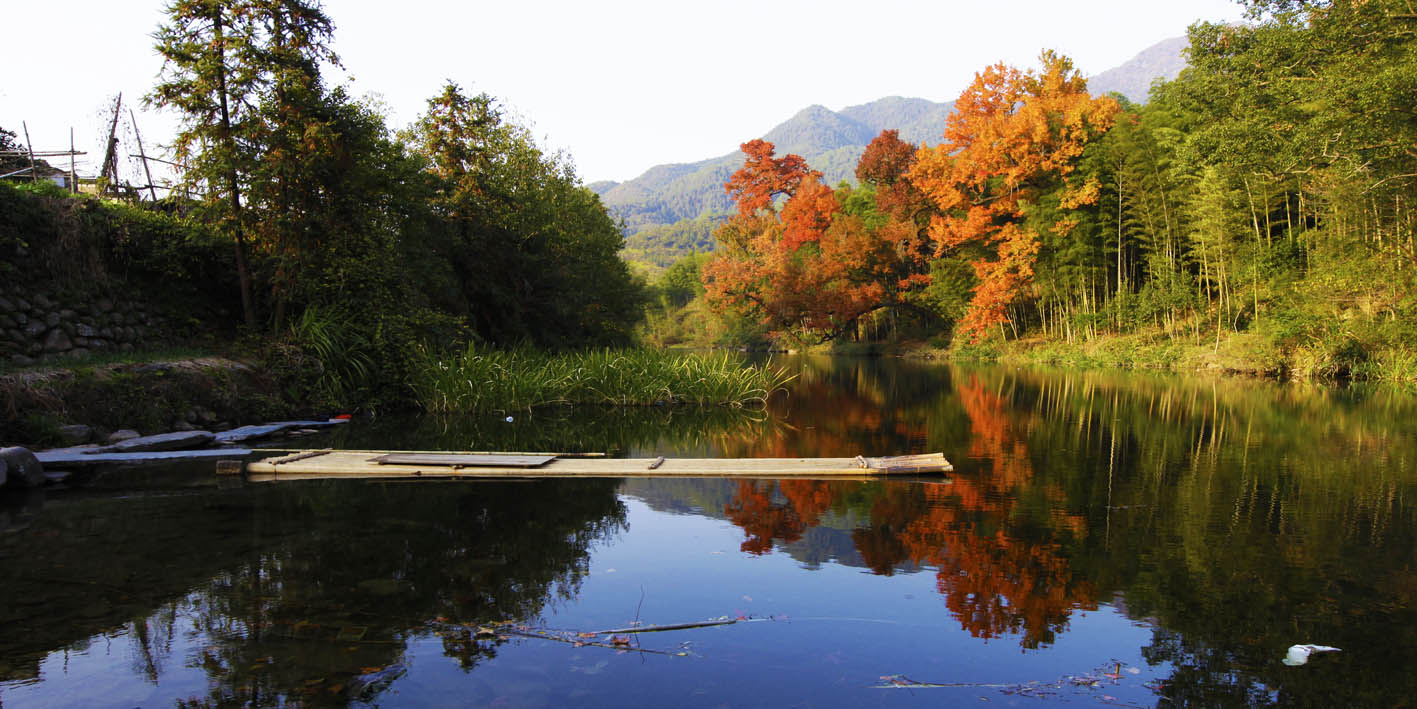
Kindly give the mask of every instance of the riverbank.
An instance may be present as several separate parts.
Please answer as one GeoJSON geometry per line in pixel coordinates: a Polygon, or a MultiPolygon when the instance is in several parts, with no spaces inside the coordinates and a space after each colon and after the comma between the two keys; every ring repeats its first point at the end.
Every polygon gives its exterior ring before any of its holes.
{"type": "Polygon", "coordinates": [[[1271,379],[1282,381],[1346,382],[1363,381],[1405,388],[1417,387],[1417,354],[1404,344],[1348,336],[1327,342],[1315,339],[1301,344],[1286,343],[1256,332],[1231,333],[1220,339],[1173,337],[1162,333],[1108,334],[1086,340],[1062,341],[1035,336],[1014,340],[989,339],[981,343],[906,340],[891,342],[851,342],[829,343],[803,350],[809,353],[843,356],[892,356],[931,361],[978,361],[1014,365],[1047,366],[1081,370],[1117,369],[1128,370],[1159,370],[1271,379]]]}
{"type": "Polygon", "coordinates": [[[199,429],[226,430],[255,420],[270,420],[312,414],[282,389],[282,376],[261,365],[211,355],[204,357],[90,365],[19,371],[0,376],[0,440],[10,445],[67,446],[106,442],[113,432],[128,429],[145,434],[199,429]]]}

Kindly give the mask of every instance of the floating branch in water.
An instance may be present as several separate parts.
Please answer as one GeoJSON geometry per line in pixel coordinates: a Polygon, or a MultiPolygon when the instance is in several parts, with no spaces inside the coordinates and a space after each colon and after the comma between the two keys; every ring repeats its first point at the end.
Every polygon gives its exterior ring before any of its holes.
{"type": "Polygon", "coordinates": [[[729,625],[741,622],[746,622],[751,619],[717,619],[698,622],[658,625],[643,626],[596,631],[592,635],[640,633],[657,632],[729,625]]]}

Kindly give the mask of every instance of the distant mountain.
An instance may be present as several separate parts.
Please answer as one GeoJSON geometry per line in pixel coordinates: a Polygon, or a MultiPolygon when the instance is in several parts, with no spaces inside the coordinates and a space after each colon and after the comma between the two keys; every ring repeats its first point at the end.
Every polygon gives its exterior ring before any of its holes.
{"type": "MultiPolygon", "coordinates": [[[[902,139],[916,143],[937,140],[943,131],[945,117],[954,109],[952,103],[936,103],[916,98],[890,97],[834,112],[820,105],[809,106],[761,137],[775,144],[778,155],[799,154],[815,169],[820,170],[830,185],[845,179],[853,181],[855,165],[867,144],[885,128],[899,129],[902,139]]],[[[733,206],[722,186],[742,164],[742,153],[736,152],[689,164],[657,165],[638,177],[625,183],[599,182],[589,185],[612,211],[626,220],[627,231],[632,234],[652,225],[665,225],[702,215],[729,212],[733,206]]]]}
{"type": "Polygon", "coordinates": [[[1094,95],[1101,95],[1113,92],[1121,93],[1134,103],[1143,103],[1147,101],[1151,84],[1158,78],[1169,81],[1175,78],[1186,65],[1185,51],[1189,40],[1184,36],[1162,41],[1146,49],[1124,64],[1100,73],[1089,79],[1089,88],[1094,95]]]}
{"type": "MultiPolygon", "coordinates": [[[[905,142],[935,144],[942,139],[946,118],[953,110],[953,102],[936,103],[924,99],[893,96],[835,111],[816,104],[805,108],[761,137],[774,143],[777,155],[799,154],[832,185],[844,179],[853,182],[855,165],[868,143],[884,129],[897,129],[905,142]]],[[[733,206],[722,186],[742,164],[743,155],[738,151],[693,163],[657,165],[633,180],[621,183],[606,181],[589,184],[614,215],[624,218],[630,237],[649,228],[731,211],[733,206]]],[[[1088,80],[1091,91],[1099,95],[1116,91],[1139,103],[1145,101],[1151,82],[1157,78],[1173,79],[1185,65],[1186,37],[1163,40],[1120,66],[1103,72],[1088,80]]],[[[672,257],[677,248],[663,249],[642,239],[635,243],[636,253],[658,253],[658,261],[672,257]]],[[[664,229],[656,228],[648,241],[658,241],[664,229]]],[[[675,242],[685,241],[679,233],[675,242]]]]}

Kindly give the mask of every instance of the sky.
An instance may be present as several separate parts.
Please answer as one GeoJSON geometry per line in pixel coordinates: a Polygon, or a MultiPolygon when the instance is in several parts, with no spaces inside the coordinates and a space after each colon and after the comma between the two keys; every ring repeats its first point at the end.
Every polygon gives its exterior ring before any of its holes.
{"type": "MultiPolygon", "coordinates": [[[[1160,40],[1183,35],[1194,21],[1239,21],[1243,8],[1230,0],[996,0],[989,2],[875,0],[871,2],[832,0],[609,0],[562,2],[535,0],[396,1],[326,0],[324,8],[335,24],[334,48],[344,67],[325,74],[331,84],[346,83],[354,96],[376,95],[387,109],[390,128],[401,129],[414,120],[449,79],[469,93],[489,93],[513,117],[530,128],[544,149],[568,153],[584,182],[632,179],[656,164],[698,161],[728,153],[814,103],[835,110],[893,95],[952,101],[982,67],[998,62],[1031,68],[1045,47],[1069,56],[1086,76],[1118,66],[1160,40]]],[[[122,132],[128,151],[137,152],[128,108],[134,109],[145,152],[161,155],[177,129],[176,116],[141,105],[163,65],[150,36],[165,18],[162,0],[71,0],[10,4],[3,13],[8,32],[0,50],[0,125],[40,150],[67,150],[72,127],[82,176],[97,172],[114,96],[123,92],[122,132]]],[[[119,168],[134,183],[140,162],[129,160],[119,168]]]]}

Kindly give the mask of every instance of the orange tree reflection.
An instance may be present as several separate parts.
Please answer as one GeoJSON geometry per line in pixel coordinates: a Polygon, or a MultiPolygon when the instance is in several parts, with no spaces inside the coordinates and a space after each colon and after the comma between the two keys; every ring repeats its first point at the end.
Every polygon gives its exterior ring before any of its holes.
{"type": "Polygon", "coordinates": [[[1075,609],[1096,609],[1095,588],[1071,568],[1068,550],[1086,537],[1086,518],[1067,509],[1063,490],[1036,482],[1022,429],[1013,421],[1005,400],[972,377],[958,388],[958,397],[969,418],[972,431],[970,457],[982,462],[974,471],[953,476],[951,484],[929,485],[788,480],[779,482],[741,481],[724,513],[745,532],[742,551],[759,555],[802,539],[805,529],[818,525],[827,511],[855,504],[869,512],[870,525],[852,531],[853,544],[873,573],[889,575],[904,564],[933,566],[937,570],[938,588],[953,616],[976,637],[993,638],[1016,633],[1026,649],[1052,642],[1075,609]]]}

